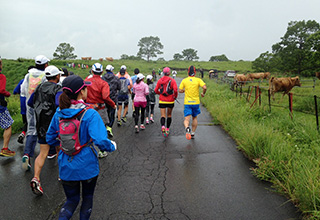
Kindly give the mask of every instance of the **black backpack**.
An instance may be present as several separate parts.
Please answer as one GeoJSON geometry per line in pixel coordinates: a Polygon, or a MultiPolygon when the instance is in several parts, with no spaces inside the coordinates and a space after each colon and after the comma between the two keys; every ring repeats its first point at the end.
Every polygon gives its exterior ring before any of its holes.
{"type": "Polygon", "coordinates": [[[126,78],[121,78],[123,77],[120,78],[121,88],[119,92],[120,95],[127,95],[129,92],[127,80],[126,78]]]}

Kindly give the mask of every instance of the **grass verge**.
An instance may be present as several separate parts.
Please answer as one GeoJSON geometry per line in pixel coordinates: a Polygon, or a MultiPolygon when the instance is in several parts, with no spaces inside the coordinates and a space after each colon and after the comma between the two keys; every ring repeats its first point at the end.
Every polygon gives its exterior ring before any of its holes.
{"type": "Polygon", "coordinates": [[[250,104],[246,102],[245,98],[236,97],[235,93],[230,90],[228,85],[217,84],[213,80],[205,79],[208,89],[207,96],[201,100],[215,120],[220,122],[226,131],[236,140],[239,150],[243,151],[248,158],[256,163],[257,167],[252,169],[253,174],[262,180],[271,182],[277,191],[287,196],[293,203],[297,205],[304,214],[304,218],[309,219],[320,219],[320,143],[319,134],[316,128],[314,116],[296,112],[291,120],[288,110],[281,108],[273,108],[271,113],[264,107],[254,106],[250,108],[250,104]]]}

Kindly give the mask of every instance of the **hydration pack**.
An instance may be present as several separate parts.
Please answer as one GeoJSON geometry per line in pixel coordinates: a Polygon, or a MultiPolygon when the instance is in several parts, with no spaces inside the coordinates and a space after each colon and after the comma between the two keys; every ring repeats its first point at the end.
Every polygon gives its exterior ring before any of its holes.
{"type": "Polygon", "coordinates": [[[84,109],[80,111],[77,115],[72,118],[64,118],[59,120],[60,143],[61,148],[64,153],[70,156],[72,156],[78,154],[84,146],[85,147],[90,146],[92,142],[92,140],[91,140],[87,143],[83,145],[80,144],[79,135],[80,128],[83,116],[84,116],[87,110],[85,107],[84,109]]]}
{"type": "Polygon", "coordinates": [[[173,80],[169,80],[169,81],[166,85],[162,84],[161,85],[160,90],[160,94],[165,95],[163,96],[168,96],[173,94],[174,92],[173,88],[171,88],[171,81],[173,80]]]}

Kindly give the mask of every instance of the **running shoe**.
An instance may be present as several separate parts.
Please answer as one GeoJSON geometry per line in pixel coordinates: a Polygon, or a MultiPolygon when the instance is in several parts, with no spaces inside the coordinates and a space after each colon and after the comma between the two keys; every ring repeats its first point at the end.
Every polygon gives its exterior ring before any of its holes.
{"type": "Polygon", "coordinates": [[[121,120],[118,120],[117,123],[118,126],[121,126],[122,124],[121,120]]]}
{"type": "Polygon", "coordinates": [[[191,132],[191,139],[194,139],[195,137],[195,132],[191,132]]]}
{"type": "Polygon", "coordinates": [[[170,131],[169,133],[169,128],[166,128],[166,136],[170,136],[169,135],[170,131]]]}
{"type": "Polygon", "coordinates": [[[122,117],[121,119],[123,123],[126,123],[127,121],[126,115],[125,117],[122,117]]]}
{"type": "Polygon", "coordinates": [[[107,127],[108,137],[112,138],[113,137],[112,128],[108,126],[107,127]]]}
{"type": "Polygon", "coordinates": [[[33,193],[39,196],[43,195],[43,192],[40,182],[37,177],[35,177],[31,180],[30,185],[33,193]]]}
{"type": "Polygon", "coordinates": [[[141,130],[145,130],[145,126],[142,124],[141,123],[140,128],[141,130]]]}
{"type": "Polygon", "coordinates": [[[48,159],[52,159],[56,157],[58,155],[56,154],[48,154],[47,157],[48,159]]]}
{"type": "Polygon", "coordinates": [[[26,171],[30,171],[31,170],[30,157],[28,155],[24,155],[22,158],[22,169],[26,171]]]}
{"type": "Polygon", "coordinates": [[[139,133],[139,128],[137,124],[135,127],[135,133],[139,133]]]}
{"type": "Polygon", "coordinates": [[[161,129],[162,133],[162,136],[165,137],[166,137],[167,133],[166,135],[166,127],[164,126],[163,125],[161,129]]]}
{"type": "Polygon", "coordinates": [[[149,119],[146,119],[146,123],[148,126],[149,122],[149,119]]]}
{"type": "Polygon", "coordinates": [[[186,139],[189,140],[191,139],[191,131],[190,127],[187,127],[186,130],[186,139]]]}
{"type": "Polygon", "coordinates": [[[150,117],[150,122],[153,123],[154,123],[153,117],[150,117]]]}
{"type": "Polygon", "coordinates": [[[23,144],[25,136],[24,133],[22,133],[18,136],[17,141],[18,143],[23,144]]]}
{"type": "Polygon", "coordinates": [[[11,151],[9,148],[3,148],[0,153],[0,156],[8,157],[12,157],[15,156],[16,152],[15,154],[15,151],[11,151]]]}
{"type": "Polygon", "coordinates": [[[103,151],[99,150],[98,156],[100,159],[108,156],[108,155],[107,151],[103,151]]]}

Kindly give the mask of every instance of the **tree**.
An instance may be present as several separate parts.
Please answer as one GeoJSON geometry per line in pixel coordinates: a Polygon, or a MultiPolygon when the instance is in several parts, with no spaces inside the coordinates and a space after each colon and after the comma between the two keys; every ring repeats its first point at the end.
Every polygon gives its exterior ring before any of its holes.
{"type": "Polygon", "coordinates": [[[312,66],[314,66],[316,71],[319,71],[320,65],[320,31],[317,32],[311,35],[310,36],[307,40],[307,41],[311,48],[312,54],[311,58],[310,58],[312,66]]]}
{"type": "Polygon", "coordinates": [[[215,56],[211,56],[209,61],[217,62],[224,61],[228,61],[230,60],[226,57],[227,56],[223,54],[221,55],[215,56]]]}
{"type": "Polygon", "coordinates": [[[130,56],[126,54],[122,54],[120,58],[120,59],[125,60],[142,60],[142,58],[138,56],[130,55],[130,56]]]}
{"type": "Polygon", "coordinates": [[[173,57],[175,61],[179,61],[183,59],[184,58],[183,55],[182,55],[178,53],[177,53],[173,55],[173,57]]]}
{"type": "Polygon", "coordinates": [[[252,68],[256,71],[261,72],[268,72],[275,71],[277,66],[278,68],[279,66],[279,59],[277,59],[277,57],[273,56],[275,55],[271,53],[270,54],[268,50],[267,52],[260,54],[260,56],[253,61],[252,64],[252,68]]]}
{"type": "Polygon", "coordinates": [[[75,49],[68,43],[60,43],[58,47],[56,49],[53,55],[54,59],[66,60],[69,59],[74,59],[78,56],[72,53],[75,49]]]}
{"type": "Polygon", "coordinates": [[[139,42],[138,41],[139,50],[137,54],[138,57],[146,57],[146,58],[149,63],[150,58],[155,57],[158,55],[164,53],[160,50],[163,49],[163,46],[160,41],[159,37],[155,37],[151,36],[149,37],[145,37],[141,38],[139,42]]]}
{"type": "Polygon", "coordinates": [[[199,57],[197,55],[197,51],[191,48],[187,49],[184,49],[182,52],[182,56],[183,56],[185,60],[191,61],[199,59],[199,57]]]}
{"type": "Polygon", "coordinates": [[[289,22],[288,26],[287,31],[283,37],[282,37],[280,42],[272,46],[273,53],[281,59],[281,71],[290,71],[299,74],[303,71],[313,68],[311,64],[310,60],[312,56],[311,46],[307,40],[310,36],[320,30],[320,26],[316,21],[312,20],[306,21],[295,21],[289,22]]]}

